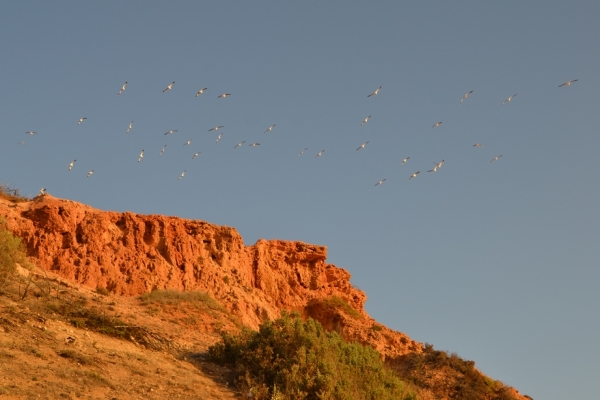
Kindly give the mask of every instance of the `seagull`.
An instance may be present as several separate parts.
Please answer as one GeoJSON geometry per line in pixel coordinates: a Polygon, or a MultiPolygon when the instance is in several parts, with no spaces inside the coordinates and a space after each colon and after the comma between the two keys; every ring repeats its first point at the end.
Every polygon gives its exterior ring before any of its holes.
{"type": "Polygon", "coordinates": [[[442,121],[441,121],[439,122],[438,122],[432,126],[432,128],[439,127],[442,123],[442,121]]]}
{"type": "Polygon", "coordinates": [[[473,147],[475,147],[479,148],[483,147],[482,144],[478,143],[474,144],[473,147]]]}
{"type": "Polygon", "coordinates": [[[140,154],[138,160],[138,164],[144,156],[144,150],[142,150],[140,154]]]}
{"type": "Polygon", "coordinates": [[[37,132],[31,131],[25,133],[31,135],[37,134],[37,132]]]}
{"type": "Polygon", "coordinates": [[[171,130],[167,132],[163,135],[167,135],[172,134],[175,132],[179,132],[176,130],[171,130]]]}
{"type": "Polygon", "coordinates": [[[299,154],[298,157],[302,156],[304,153],[308,148],[304,148],[299,154]]]}
{"type": "Polygon", "coordinates": [[[321,156],[322,156],[322,155],[325,150],[323,150],[320,152],[314,157],[315,159],[321,156]]]}
{"type": "Polygon", "coordinates": [[[248,146],[255,147],[260,145],[260,143],[259,143],[253,143],[248,146]]]}
{"type": "Polygon", "coordinates": [[[376,186],[381,185],[386,179],[383,179],[381,180],[374,185],[376,186]]]}
{"type": "Polygon", "coordinates": [[[442,161],[438,163],[434,162],[435,166],[436,164],[436,169],[439,168],[441,168],[445,160],[442,160],[442,161]]]}
{"type": "Polygon", "coordinates": [[[200,153],[201,152],[197,152],[192,156],[192,160],[196,158],[200,153]]]}
{"type": "Polygon", "coordinates": [[[466,93],[462,98],[460,101],[460,103],[461,105],[463,101],[467,99],[470,94],[474,92],[473,91],[469,91],[471,92],[466,93]]]}
{"type": "Polygon", "coordinates": [[[160,156],[164,153],[167,146],[168,145],[164,145],[161,150],[159,156],[160,156]]]}
{"type": "Polygon", "coordinates": [[[172,89],[172,88],[175,83],[175,81],[174,81],[166,87],[163,91],[163,93],[167,91],[172,89]]]}
{"type": "Polygon", "coordinates": [[[45,195],[47,190],[47,189],[42,187],[40,190],[39,196],[40,195],[45,195]]]}
{"type": "Polygon", "coordinates": [[[401,163],[401,165],[405,164],[410,158],[411,157],[407,157],[403,159],[401,163]]]}
{"type": "Polygon", "coordinates": [[[361,149],[365,148],[365,146],[370,142],[368,141],[364,143],[355,150],[357,151],[361,149]]]}
{"type": "Polygon", "coordinates": [[[372,117],[370,116],[367,117],[362,121],[361,126],[368,122],[368,120],[372,117]]]}
{"type": "Polygon", "coordinates": [[[411,178],[416,178],[417,176],[420,172],[421,171],[418,171],[414,173],[409,177],[409,180],[413,179],[411,178]]]}
{"type": "Polygon", "coordinates": [[[133,122],[132,120],[128,127],[126,133],[128,134],[132,128],[133,122]]]}
{"type": "Polygon", "coordinates": [[[88,119],[85,117],[83,117],[79,119],[78,124],[79,126],[84,120],[88,119]]]}
{"type": "Polygon", "coordinates": [[[202,94],[203,94],[204,91],[208,89],[207,88],[204,88],[200,89],[197,93],[195,97],[197,97],[202,94]]]}
{"type": "Polygon", "coordinates": [[[128,82],[126,81],[123,85],[121,89],[119,90],[118,95],[122,94],[122,92],[124,92],[126,88],[128,82]]]}
{"type": "Polygon", "coordinates": [[[498,161],[499,158],[503,156],[501,155],[495,157],[489,162],[491,163],[495,161],[498,161]]]}
{"type": "Polygon", "coordinates": [[[222,131],[218,136],[216,140],[216,143],[218,143],[221,138],[223,134],[222,131]]]}
{"type": "Polygon", "coordinates": [[[220,95],[219,94],[218,98],[227,98],[225,97],[232,95],[229,93],[224,93],[220,95]]]}
{"type": "Polygon", "coordinates": [[[382,87],[380,86],[381,87],[377,88],[374,92],[367,96],[368,97],[376,96],[378,94],[382,87]]]}
{"type": "Polygon", "coordinates": [[[190,145],[192,141],[193,140],[189,140],[182,146],[190,145]]]}
{"type": "Polygon", "coordinates": [[[579,80],[578,79],[572,80],[564,83],[558,86],[561,87],[565,86],[569,86],[573,83],[579,80]]]}
{"type": "Polygon", "coordinates": [[[87,177],[90,177],[94,172],[94,170],[90,170],[87,174],[87,177]]]}
{"type": "Polygon", "coordinates": [[[25,145],[25,143],[26,142],[22,141],[17,144],[21,145],[25,145]]]}
{"type": "Polygon", "coordinates": [[[220,129],[221,128],[223,128],[223,126],[218,126],[214,127],[208,130],[211,131],[216,131],[220,129]]]}
{"type": "Polygon", "coordinates": [[[185,169],[179,177],[178,180],[181,180],[185,175],[186,171],[185,169]]]}
{"type": "Polygon", "coordinates": [[[234,149],[238,147],[239,147],[247,141],[242,141],[238,143],[234,148],[234,149]]]}
{"type": "Polygon", "coordinates": [[[68,170],[71,171],[73,167],[75,162],[77,161],[75,160],[73,160],[69,165],[69,166],[68,170]]]}
{"type": "Polygon", "coordinates": [[[506,99],[502,104],[503,106],[506,103],[510,102],[512,99],[512,98],[516,96],[518,94],[515,94],[511,96],[506,99]]]}
{"type": "Polygon", "coordinates": [[[265,134],[270,131],[275,127],[275,124],[271,126],[266,130],[264,131],[264,135],[265,134]]]}
{"type": "Polygon", "coordinates": [[[436,165],[433,169],[428,171],[429,172],[437,172],[437,170],[438,166],[436,165]]]}

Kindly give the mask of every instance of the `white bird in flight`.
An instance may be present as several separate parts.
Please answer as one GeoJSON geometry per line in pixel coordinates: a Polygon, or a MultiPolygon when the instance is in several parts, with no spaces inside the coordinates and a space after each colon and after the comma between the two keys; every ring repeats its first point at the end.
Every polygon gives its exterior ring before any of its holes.
{"type": "Polygon", "coordinates": [[[87,177],[90,177],[94,172],[94,170],[90,170],[87,174],[87,177]]]}
{"type": "Polygon", "coordinates": [[[216,126],[208,130],[209,132],[212,131],[216,131],[220,129],[221,128],[223,128],[223,126],[216,126]]]}
{"type": "Polygon", "coordinates": [[[260,143],[259,143],[253,143],[248,146],[255,147],[260,145],[260,143]]]}
{"type": "Polygon", "coordinates": [[[421,171],[418,171],[414,173],[409,177],[409,180],[413,179],[411,178],[416,178],[417,176],[420,172],[421,171]]]}
{"type": "Polygon", "coordinates": [[[466,93],[462,98],[460,101],[460,103],[461,105],[463,101],[467,99],[470,94],[474,92],[473,91],[469,91],[471,92],[466,93]]]}
{"type": "Polygon", "coordinates": [[[314,158],[315,158],[315,159],[321,156],[322,156],[322,155],[325,150],[320,151],[314,158]]]}
{"type": "Polygon", "coordinates": [[[234,149],[238,147],[242,146],[242,144],[243,144],[247,141],[242,141],[238,143],[234,148],[234,149]]]}
{"type": "Polygon", "coordinates": [[[410,158],[411,157],[407,157],[403,159],[401,163],[401,165],[405,164],[410,158]]]}
{"type": "Polygon", "coordinates": [[[299,154],[298,157],[302,156],[307,149],[308,151],[308,148],[304,148],[299,154]]]}
{"type": "Polygon", "coordinates": [[[192,141],[193,140],[189,140],[182,146],[190,145],[192,141]]]}
{"type": "Polygon", "coordinates": [[[16,143],[20,145],[25,145],[25,142],[23,141],[16,143]]]}
{"type": "Polygon", "coordinates": [[[31,135],[37,134],[37,132],[31,131],[25,133],[31,135]]]}
{"type": "Polygon", "coordinates": [[[385,180],[386,182],[386,179],[383,179],[381,180],[374,185],[376,186],[381,185],[385,180]]]}
{"type": "Polygon", "coordinates": [[[195,97],[197,97],[201,95],[201,93],[202,95],[204,91],[208,89],[207,88],[203,88],[201,89],[197,92],[197,93],[195,97]]]}
{"type": "Polygon", "coordinates": [[[132,128],[133,122],[135,121],[131,121],[131,122],[128,127],[126,133],[128,134],[132,128]]]}
{"type": "Polygon", "coordinates": [[[223,134],[222,131],[218,136],[216,140],[216,143],[218,143],[221,138],[223,134]]]}
{"type": "Polygon", "coordinates": [[[73,160],[69,165],[68,170],[71,171],[73,167],[75,162],[77,161],[75,160],[73,160]]]}
{"type": "Polygon", "coordinates": [[[142,150],[138,158],[138,164],[144,156],[144,150],[142,150]]]}
{"type": "Polygon", "coordinates": [[[229,93],[224,93],[220,95],[219,94],[218,98],[227,98],[225,97],[232,95],[229,93]]]}
{"type": "Polygon", "coordinates": [[[121,89],[119,90],[118,95],[122,94],[125,90],[128,82],[126,81],[123,85],[121,89]]]}
{"type": "Polygon", "coordinates": [[[197,152],[192,156],[192,160],[196,158],[200,153],[201,152],[197,152]]]}
{"type": "Polygon", "coordinates": [[[268,133],[266,132],[272,131],[272,130],[275,126],[275,124],[273,125],[271,125],[268,129],[264,131],[264,134],[268,133]]]}
{"type": "Polygon", "coordinates": [[[477,143],[472,146],[475,147],[479,148],[483,147],[483,145],[479,143],[477,143]]]}
{"type": "Polygon", "coordinates": [[[370,97],[378,95],[378,94],[382,87],[380,86],[381,87],[377,88],[374,92],[367,96],[368,97],[370,97]]]}
{"type": "Polygon", "coordinates": [[[428,171],[429,172],[437,172],[437,170],[438,166],[436,165],[433,169],[428,171]]]}
{"type": "Polygon", "coordinates": [[[579,80],[578,79],[572,80],[564,83],[558,86],[561,87],[565,86],[569,86],[573,83],[579,80]]]}
{"type": "Polygon", "coordinates": [[[180,180],[185,176],[186,170],[184,170],[179,177],[178,180],[180,180]]]}
{"type": "Polygon", "coordinates": [[[439,127],[442,123],[442,121],[440,121],[438,122],[432,126],[432,128],[439,127]]]}
{"type": "Polygon", "coordinates": [[[506,103],[510,102],[517,94],[515,94],[511,96],[506,99],[502,104],[503,106],[506,103]]]}
{"type": "Polygon", "coordinates": [[[366,147],[366,145],[370,142],[368,141],[359,146],[356,150],[357,151],[366,147]]]}
{"type": "Polygon", "coordinates": [[[160,157],[163,153],[164,153],[167,146],[168,145],[164,145],[161,150],[159,154],[160,157]]]}
{"type": "Polygon", "coordinates": [[[78,124],[79,126],[84,120],[88,119],[85,117],[83,117],[79,119],[78,124]]]}
{"type": "Polygon", "coordinates": [[[495,157],[489,162],[491,163],[495,161],[498,161],[499,158],[503,156],[501,155],[495,157]]]}
{"type": "Polygon", "coordinates": [[[442,161],[438,163],[434,162],[434,163],[436,166],[436,168],[441,168],[445,160],[443,159],[442,161]]]}
{"type": "Polygon", "coordinates": [[[163,135],[167,135],[172,134],[179,131],[176,130],[171,130],[167,132],[163,135]]]}
{"type": "Polygon", "coordinates": [[[370,116],[367,117],[362,121],[361,126],[368,122],[368,120],[372,117],[370,116]]]}
{"type": "Polygon", "coordinates": [[[167,91],[172,89],[172,88],[175,83],[175,81],[174,81],[166,87],[163,91],[163,93],[167,91]]]}

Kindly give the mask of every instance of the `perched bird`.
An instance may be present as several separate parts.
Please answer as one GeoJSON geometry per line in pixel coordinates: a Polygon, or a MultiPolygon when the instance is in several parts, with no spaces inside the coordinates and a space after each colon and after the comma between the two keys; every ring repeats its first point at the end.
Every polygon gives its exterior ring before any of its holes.
{"type": "Polygon", "coordinates": [[[374,185],[376,186],[381,185],[386,179],[383,179],[381,180],[374,185]]]}
{"type": "Polygon", "coordinates": [[[365,146],[370,142],[368,141],[359,146],[356,150],[357,151],[361,149],[365,148],[365,146]]]}
{"type": "Polygon", "coordinates": [[[83,117],[79,119],[78,124],[79,126],[84,120],[88,119],[85,117],[83,117]]]}
{"type": "Polygon", "coordinates": [[[325,150],[320,151],[314,158],[315,158],[315,159],[321,156],[322,156],[322,155],[325,150]]]}
{"type": "Polygon", "coordinates": [[[467,99],[470,94],[474,92],[473,91],[469,91],[471,92],[466,93],[462,98],[460,101],[460,103],[461,105],[463,101],[467,99]]]}
{"type": "Polygon", "coordinates": [[[264,135],[265,134],[270,131],[275,127],[275,124],[271,126],[266,130],[264,131],[264,135]]]}
{"type": "Polygon", "coordinates": [[[185,169],[179,177],[178,180],[181,180],[185,175],[186,171],[185,169]]]}
{"type": "Polygon", "coordinates": [[[401,163],[401,165],[405,164],[410,158],[411,157],[407,157],[403,159],[401,163]]]}
{"type": "Polygon", "coordinates": [[[160,156],[164,153],[167,146],[168,145],[164,145],[161,150],[159,156],[160,156]]]}
{"type": "Polygon", "coordinates": [[[512,98],[516,96],[518,94],[515,94],[511,96],[506,99],[502,104],[503,106],[506,103],[510,102],[512,99],[512,98]]]}
{"type": "Polygon", "coordinates": [[[234,149],[238,147],[239,147],[247,141],[242,141],[238,143],[234,148],[234,149]]]}
{"type": "Polygon", "coordinates": [[[232,95],[229,93],[224,93],[220,95],[219,94],[218,98],[227,98],[225,97],[232,95]]]}
{"type": "Polygon", "coordinates": [[[132,128],[133,122],[132,120],[128,127],[126,133],[128,134],[132,128]]]}
{"type": "Polygon", "coordinates": [[[498,161],[499,158],[503,156],[501,155],[495,157],[489,162],[491,163],[495,161],[498,161]]]}
{"type": "Polygon", "coordinates": [[[420,172],[421,171],[418,171],[414,173],[409,177],[409,180],[413,179],[411,178],[416,178],[417,176],[420,172]]]}
{"type": "Polygon", "coordinates": [[[17,143],[20,145],[25,145],[25,142],[23,141],[17,143]]]}
{"type": "Polygon", "coordinates": [[[172,134],[179,131],[176,130],[171,130],[167,132],[163,135],[167,135],[172,134]]]}
{"type": "Polygon", "coordinates": [[[40,190],[39,195],[45,195],[47,191],[47,189],[42,187],[40,190]]]}
{"type": "Polygon", "coordinates": [[[437,170],[438,166],[436,165],[433,169],[428,171],[429,172],[437,172],[437,170]]]}
{"type": "Polygon", "coordinates": [[[207,131],[216,131],[220,129],[221,128],[223,128],[223,126],[216,126],[212,128],[207,131]]]}
{"type": "Polygon", "coordinates": [[[75,162],[77,161],[75,160],[73,160],[69,165],[68,170],[71,171],[73,167],[75,162]]]}
{"type": "Polygon", "coordinates": [[[197,97],[202,94],[203,94],[204,91],[208,89],[207,88],[204,88],[200,89],[197,93],[195,97],[197,97]]]}
{"type": "Polygon", "coordinates": [[[216,143],[218,143],[221,138],[223,134],[222,131],[218,136],[216,140],[216,143]]]}
{"type": "Polygon", "coordinates": [[[368,120],[372,117],[370,116],[367,117],[362,121],[361,126],[368,122],[368,120]]]}
{"type": "Polygon", "coordinates": [[[121,89],[119,90],[118,95],[122,94],[125,90],[128,82],[126,81],[123,85],[121,89]]]}
{"type": "Polygon", "coordinates": [[[144,156],[144,150],[142,150],[138,158],[138,164],[144,156]]]}
{"type": "Polygon", "coordinates": [[[368,97],[376,96],[378,94],[382,87],[380,86],[381,87],[377,88],[374,92],[367,96],[368,97]]]}
{"type": "Polygon", "coordinates": [[[90,170],[87,174],[87,177],[90,177],[94,172],[94,170],[90,170]]]}
{"type": "Polygon", "coordinates": [[[31,131],[25,133],[31,135],[37,134],[37,132],[31,131]]]}
{"type": "Polygon", "coordinates": [[[438,122],[431,127],[433,128],[438,127],[442,124],[441,120],[440,122],[438,122]]]}
{"type": "Polygon", "coordinates": [[[189,140],[182,146],[190,145],[192,141],[193,140],[189,140]]]}
{"type": "Polygon", "coordinates": [[[201,152],[197,152],[192,156],[192,160],[196,158],[200,153],[201,152]]]}
{"type": "Polygon", "coordinates": [[[475,147],[479,148],[483,147],[482,144],[478,143],[474,144],[473,147],[475,147]]]}
{"type": "Polygon", "coordinates": [[[298,157],[302,156],[307,149],[308,151],[308,148],[304,148],[299,154],[298,157]]]}
{"type": "Polygon", "coordinates": [[[558,86],[561,87],[565,86],[569,86],[573,83],[579,80],[578,79],[572,80],[564,83],[558,86]]]}
{"type": "Polygon", "coordinates": [[[167,91],[172,89],[172,88],[175,83],[175,81],[174,81],[166,87],[163,91],[163,93],[167,91]]]}

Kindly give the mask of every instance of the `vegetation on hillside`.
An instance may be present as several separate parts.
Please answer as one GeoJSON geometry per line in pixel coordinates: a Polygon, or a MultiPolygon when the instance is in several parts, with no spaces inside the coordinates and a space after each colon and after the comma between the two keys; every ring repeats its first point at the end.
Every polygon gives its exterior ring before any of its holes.
{"type": "Polygon", "coordinates": [[[12,188],[5,184],[0,184],[0,199],[8,200],[15,203],[27,201],[30,199],[21,195],[19,189],[12,188]]]}
{"type": "Polygon", "coordinates": [[[13,236],[6,226],[6,222],[0,218],[0,291],[7,285],[15,273],[18,264],[24,267],[28,265],[20,238],[13,236]]]}
{"type": "Polygon", "coordinates": [[[218,363],[232,366],[238,375],[236,382],[240,390],[246,395],[258,400],[277,399],[302,400],[333,399],[368,399],[372,400],[401,399],[405,400],[416,399],[416,395],[389,369],[382,362],[379,353],[370,347],[355,343],[347,343],[335,332],[326,332],[318,322],[310,318],[304,322],[298,314],[288,314],[284,312],[278,320],[264,322],[258,331],[244,330],[238,335],[222,334],[223,342],[212,346],[209,350],[210,359],[218,363]]]}

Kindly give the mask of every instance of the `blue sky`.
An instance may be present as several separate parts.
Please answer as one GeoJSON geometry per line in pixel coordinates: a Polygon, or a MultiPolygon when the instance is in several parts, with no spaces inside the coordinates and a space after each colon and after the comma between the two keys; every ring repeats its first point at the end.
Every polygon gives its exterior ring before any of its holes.
{"type": "Polygon", "coordinates": [[[368,294],[367,311],[381,322],[416,339],[475,361],[481,371],[537,399],[594,398],[598,392],[600,337],[599,301],[600,219],[597,162],[600,140],[597,121],[600,83],[600,3],[544,1],[466,2],[246,2],[22,2],[5,2],[0,15],[2,93],[0,97],[0,180],[33,196],[44,186],[51,195],[86,203],[101,209],[172,215],[236,227],[249,245],[260,238],[297,240],[329,246],[329,261],[352,272],[352,282],[368,294]],[[442,159],[446,162],[435,174],[426,172],[442,159]],[[572,79],[580,79],[569,87],[557,87],[572,79]],[[123,95],[116,95],[125,81],[129,82],[123,95]],[[473,89],[473,93],[460,105],[461,96],[473,89]],[[162,92],[171,81],[176,82],[171,91],[162,92]],[[209,89],[199,97],[194,96],[203,86],[209,89]],[[381,85],[378,96],[366,97],[381,85]],[[223,124],[218,133],[207,130],[223,124]],[[500,104],[515,93],[511,103],[500,104]]]}

